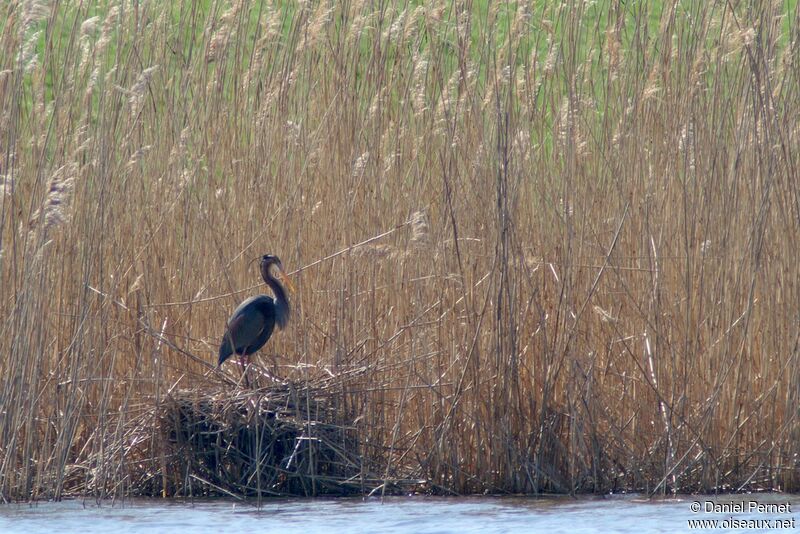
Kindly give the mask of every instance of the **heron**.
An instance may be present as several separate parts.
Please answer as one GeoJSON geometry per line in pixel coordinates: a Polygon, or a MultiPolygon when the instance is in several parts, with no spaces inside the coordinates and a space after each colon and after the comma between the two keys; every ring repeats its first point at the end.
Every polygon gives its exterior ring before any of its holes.
{"type": "Polygon", "coordinates": [[[291,291],[294,287],[284,270],[280,259],[273,255],[263,255],[260,261],[260,269],[263,280],[273,292],[274,298],[267,295],[259,295],[248,298],[239,305],[228,320],[226,329],[219,350],[218,366],[221,366],[234,352],[238,355],[246,385],[247,383],[246,368],[248,356],[260,350],[270,338],[276,324],[282,330],[289,320],[290,308],[285,289],[278,280],[279,277],[291,291]]]}

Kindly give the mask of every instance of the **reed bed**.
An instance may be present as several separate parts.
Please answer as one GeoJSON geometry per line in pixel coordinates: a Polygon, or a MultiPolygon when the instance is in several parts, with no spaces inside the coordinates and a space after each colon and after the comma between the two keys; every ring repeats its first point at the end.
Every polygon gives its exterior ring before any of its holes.
{"type": "MultiPolygon", "coordinates": [[[[211,393],[208,389],[178,390],[164,397],[155,418],[147,417],[131,423],[127,443],[138,445],[118,453],[136,466],[132,473],[136,476],[124,490],[106,488],[109,494],[126,494],[190,496],[208,495],[240,497],[244,496],[311,495],[365,493],[381,484],[367,478],[361,463],[362,454],[361,445],[341,410],[340,392],[323,383],[305,381],[299,384],[286,382],[258,388],[241,388],[219,387],[211,393]]],[[[119,442],[111,441],[110,448],[119,442]]]]}
{"type": "Polygon", "coordinates": [[[166,4],[125,0],[74,3],[12,0],[0,9],[0,497],[5,500],[143,494],[166,495],[426,491],[446,494],[641,491],[653,493],[763,490],[797,491],[800,483],[800,255],[798,10],[796,1],[686,2],[565,1],[561,2],[269,2],[189,0],[166,4]],[[215,370],[217,347],[229,312],[247,295],[265,291],[249,261],[265,252],[279,255],[298,286],[288,329],[275,334],[256,360],[263,375],[254,390],[242,390],[234,362],[215,370]]]}

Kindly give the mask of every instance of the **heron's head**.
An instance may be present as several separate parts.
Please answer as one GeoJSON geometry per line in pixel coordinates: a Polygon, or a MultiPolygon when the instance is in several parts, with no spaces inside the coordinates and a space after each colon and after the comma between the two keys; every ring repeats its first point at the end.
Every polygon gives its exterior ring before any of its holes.
{"type": "Polygon", "coordinates": [[[281,260],[276,256],[267,254],[262,256],[260,264],[262,276],[266,281],[269,278],[279,278],[289,289],[293,291],[294,287],[283,268],[281,260]]]}
{"type": "Polygon", "coordinates": [[[282,262],[277,256],[266,254],[261,257],[261,269],[269,271],[273,265],[278,267],[279,270],[282,270],[282,262]]]}

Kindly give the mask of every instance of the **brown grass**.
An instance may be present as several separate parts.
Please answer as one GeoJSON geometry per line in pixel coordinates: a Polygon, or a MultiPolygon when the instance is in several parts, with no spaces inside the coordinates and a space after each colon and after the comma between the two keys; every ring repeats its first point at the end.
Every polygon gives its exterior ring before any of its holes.
{"type": "MultiPolygon", "coordinates": [[[[282,382],[310,390],[326,375],[325,393],[336,398],[333,424],[347,428],[364,474],[382,481],[421,480],[428,489],[447,493],[642,490],[652,492],[798,488],[800,460],[800,251],[798,13],[781,2],[593,2],[571,1],[517,8],[477,3],[323,2],[273,4],[186,0],[166,10],[160,3],[67,4],[24,1],[4,5],[0,34],[0,494],[3,499],[59,497],[73,492],[125,495],[150,475],[155,493],[185,491],[174,479],[170,442],[151,424],[147,440],[130,445],[131,430],[190,398],[200,419],[223,411],[222,395],[237,399],[235,364],[212,370],[227,314],[245,297],[264,290],[248,260],[263,253],[276,253],[296,276],[293,321],[262,350],[259,364],[282,382]]],[[[198,492],[213,492],[214,480],[196,481],[198,492]]],[[[308,406],[295,431],[315,421],[308,406]]]]}

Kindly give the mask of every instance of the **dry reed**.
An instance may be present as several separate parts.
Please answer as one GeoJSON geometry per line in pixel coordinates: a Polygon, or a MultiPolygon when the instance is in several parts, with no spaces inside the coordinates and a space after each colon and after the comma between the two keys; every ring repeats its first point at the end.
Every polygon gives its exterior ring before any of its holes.
{"type": "Polygon", "coordinates": [[[800,484],[800,242],[797,9],[784,2],[536,2],[524,7],[496,2],[348,2],[258,3],[217,0],[168,3],[49,4],[28,0],[5,5],[0,40],[0,497],[5,500],[68,496],[311,493],[407,488],[444,493],[797,490],[800,484]],[[248,260],[269,251],[297,270],[293,321],[263,349],[259,366],[278,380],[250,393],[233,387],[236,369],[212,370],[224,321],[237,302],[262,288],[248,260]]]}
{"type": "Polygon", "coordinates": [[[75,477],[74,487],[76,491],[123,497],[128,494],[184,496],[231,496],[238,498],[249,496],[304,495],[363,493],[381,485],[380,479],[368,476],[362,461],[362,446],[343,409],[343,392],[338,381],[331,380],[313,380],[300,383],[280,382],[268,377],[269,385],[250,389],[225,387],[213,382],[202,388],[172,391],[163,398],[156,411],[146,411],[124,423],[124,440],[111,438],[105,445],[105,458],[124,457],[126,462],[125,477],[107,477],[115,468],[112,464],[92,469],[77,465],[72,466],[73,472],[85,471],[85,477],[75,477]]]}

